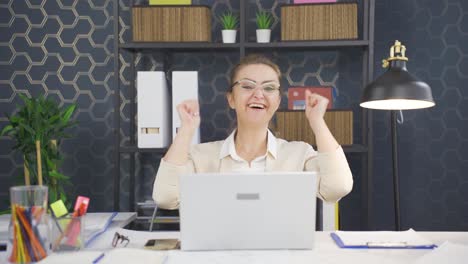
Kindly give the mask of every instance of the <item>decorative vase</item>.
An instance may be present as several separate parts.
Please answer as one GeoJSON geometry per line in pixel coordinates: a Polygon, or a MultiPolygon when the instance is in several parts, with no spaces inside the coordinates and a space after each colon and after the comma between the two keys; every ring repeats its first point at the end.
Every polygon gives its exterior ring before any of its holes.
{"type": "Polygon", "coordinates": [[[257,29],[256,32],[257,39],[257,43],[268,43],[270,42],[271,30],[272,29],[257,29]]]}
{"type": "Polygon", "coordinates": [[[9,261],[13,263],[26,263],[37,262],[45,258],[50,252],[49,226],[47,213],[48,191],[48,187],[39,185],[31,185],[29,186],[15,186],[10,188],[11,210],[11,219],[9,227],[10,241],[11,245],[8,246],[10,253],[9,261]]]}
{"type": "Polygon", "coordinates": [[[237,30],[222,30],[222,35],[223,43],[236,43],[236,38],[237,30]]]}

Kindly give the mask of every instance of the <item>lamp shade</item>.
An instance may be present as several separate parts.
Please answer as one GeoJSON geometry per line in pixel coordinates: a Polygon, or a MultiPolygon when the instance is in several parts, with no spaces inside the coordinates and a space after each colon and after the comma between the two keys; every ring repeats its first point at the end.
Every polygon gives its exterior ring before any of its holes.
{"type": "Polygon", "coordinates": [[[397,41],[391,52],[391,57],[385,62],[388,67],[387,71],[373,82],[366,86],[363,93],[360,106],[366,108],[386,110],[404,110],[426,108],[431,107],[435,105],[430,86],[424,82],[418,79],[407,71],[406,64],[407,59],[404,55],[405,48],[397,41]],[[394,54],[396,48],[398,54],[394,54]]]}

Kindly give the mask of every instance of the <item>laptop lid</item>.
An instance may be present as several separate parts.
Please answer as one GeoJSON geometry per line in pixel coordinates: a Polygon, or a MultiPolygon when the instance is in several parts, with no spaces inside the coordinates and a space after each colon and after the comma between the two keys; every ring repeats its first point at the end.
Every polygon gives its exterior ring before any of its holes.
{"type": "Polygon", "coordinates": [[[182,175],[180,179],[180,217],[181,250],[220,250],[243,249],[309,249],[313,248],[316,214],[316,172],[276,172],[274,173],[250,173],[246,174],[224,173],[182,175]]]}

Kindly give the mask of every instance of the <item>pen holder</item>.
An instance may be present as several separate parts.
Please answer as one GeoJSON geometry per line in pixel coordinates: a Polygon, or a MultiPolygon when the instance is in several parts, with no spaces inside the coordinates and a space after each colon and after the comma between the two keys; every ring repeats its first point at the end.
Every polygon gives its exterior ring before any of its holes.
{"type": "Polygon", "coordinates": [[[51,225],[51,247],[54,252],[67,251],[73,251],[82,249],[84,246],[84,239],[83,235],[84,225],[84,217],[80,216],[73,216],[72,215],[59,218],[53,218],[51,225]]]}
{"type": "Polygon", "coordinates": [[[9,248],[10,254],[8,260],[12,263],[26,263],[37,262],[46,257],[49,253],[49,225],[47,211],[48,189],[46,186],[16,186],[10,188],[11,210],[11,219],[9,227],[9,234],[11,246],[9,248]]]}

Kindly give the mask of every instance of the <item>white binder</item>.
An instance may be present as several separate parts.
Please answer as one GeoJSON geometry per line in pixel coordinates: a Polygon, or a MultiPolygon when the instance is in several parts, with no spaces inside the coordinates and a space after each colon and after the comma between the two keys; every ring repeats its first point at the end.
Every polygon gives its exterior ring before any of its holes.
{"type": "MultiPolygon", "coordinates": [[[[172,75],[172,128],[173,126],[172,133],[173,137],[175,137],[177,132],[181,125],[181,122],[176,108],[178,104],[185,100],[192,99],[198,100],[198,71],[173,71],[172,75]]],[[[200,129],[198,129],[195,134],[192,140],[192,144],[196,144],[200,143],[200,129]]]]}
{"type": "Polygon", "coordinates": [[[138,128],[138,148],[163,148],[168,147],[171,141],[170,106],[170,99],[166,80],[164,72],[154,71],[138,71],[136,84],[137,88],[137,98],[138,102],[137,106],[138,128]]]}

